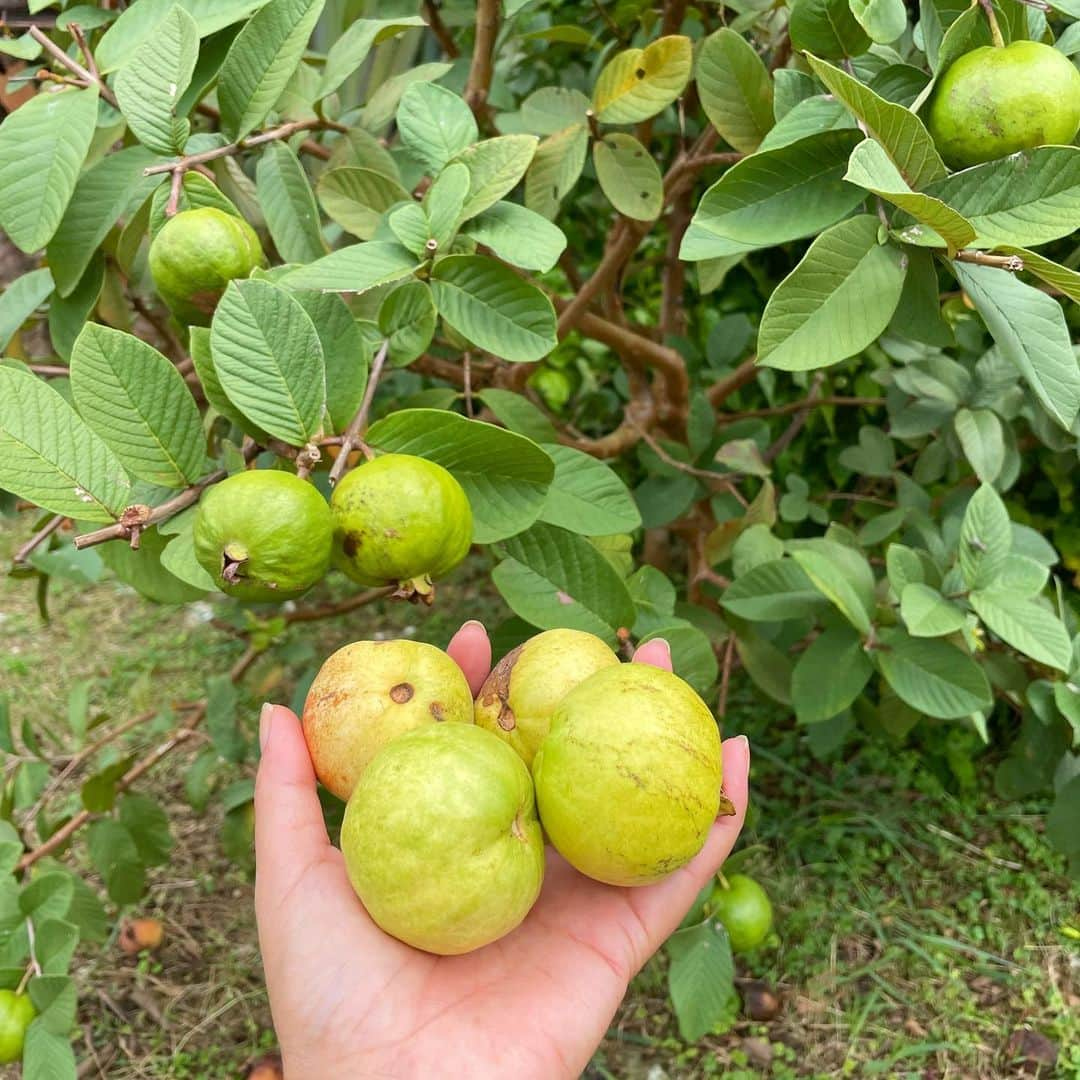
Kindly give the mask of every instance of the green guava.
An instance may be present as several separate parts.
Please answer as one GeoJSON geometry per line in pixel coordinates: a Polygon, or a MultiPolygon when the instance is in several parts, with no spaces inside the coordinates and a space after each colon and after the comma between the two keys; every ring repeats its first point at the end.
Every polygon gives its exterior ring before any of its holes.
{"type": "Polygon", "coordinates": [[[722,770],[719,729],[707,706],[689,685],[672,673],[643,664],[622,664],[598,671],[568,693],[553,713],[549,733],[533,760],[533,772],[541,821],[552,844],[580,872],[608,884],[627,886],[652,883],[684,865],[701,849],[720,806],[722,770]]]}
{"type": "Polygon", "coordinates": [[[325,499],[313,485],[294,474],[275,470],[249,470],[229,477],[207,489],[200,501],[193,531],[196,558],[224,593],[245,601],[281,601],[297,597],[318,582],[329,568],[332,538],[332,517],[325,499]]]}
{"type": "Polygon", "coordinates": [[[504,739],[519,753],[526,765],[531,766],[538,747],[548,732],[552,713],[568,691],[598,670],[619,664],[619,658],[608,645],[592,634],[570,629],[555,629],[538,634],[506,655],[494,668],[478,693],[475,709],[476,723],[504,739]]]}
{"type": "Polygon", "coordinates": [[[928,111],[928,128],[945,162],[951,167],[961,169],[1045,144],[1070,144],[1080,128],[1080,72],[1064,54],[1046,44],[1024,40],[999,48],[985,46],[964,54],[949,67],[936,86],[928,111]]]}
{"type": "Polygon", "coordinates": [[[495,941],[519,925],[538,897],[544,873],[544,846],[529,773],[519,757],[501,740],[473,724],[427,724],[397,738],[376,756],[360,778],[345,810],[340,841],[350,882],[373,920],[387,933],[417,948],[444,956],[465,953],[495,941]]]}
{"type": "Polygon", "coordinates": [[[405,593],[431,594],[431,580],[447,573],[465,558],[472,541],[472,514],[467,495],[454,477],[439,464],[416,456],[389,453],[360,464],[346,475],[334,490],[330,503],[334,518],[334,564],[355,582],[369,587],[398,583],[405,593]]]}
{"type": "Polygon", "coordinates": [[[472,695],[461,669],[448,655],[432,645],[410,640],[358,641],[336,651],[325,662],[309,689],[301,721],[316,775],[325,787],[340,799],[347,800],[364,770],[383,746],[418,726],[444,721],[472,724],[472,695]]]}
{"type": "Polygon", "coordinates": [[[0,1064],[8,1064],[21,1060],[26,1031],[36,1014],[36,1010],[28,995],[6,989],[0,991],[0,1064]]]}
{"type": "Polygon", "coordinates": [[[243,219],[212,206],[179,212],[166,222],[152,241],[149,253],[149,266],[157,291],[179,321],[188,324],[207,326],[230,280],[248,277],[253,269],[267,265],[256,231],[243,219]]]}
{"type": "Polygon", "coordinates": [[[717,883],[710,897],[709,910],[712,917],[718,919],[726,928],[733,953],[744,953],[756,948],[768,937],[773,925],[773,910],[768,895],[758,882],[746,875],[734,874],[717,883]]]}

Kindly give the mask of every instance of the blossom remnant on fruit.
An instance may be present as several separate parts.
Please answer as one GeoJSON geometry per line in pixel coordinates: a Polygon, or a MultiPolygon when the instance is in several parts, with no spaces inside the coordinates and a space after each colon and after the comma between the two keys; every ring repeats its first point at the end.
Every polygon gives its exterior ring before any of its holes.
{"type": "Polygon", "coordinates": [[[337,485],[330,501],[334,517],[334,564],[355,582],[368,586],[399,584],[404,593],[430,594],[432,580],[450,571],[466,557],[472,541],[472,512],[467,496],[458,481],[441,465],[418,456],[390,453],[354,467],[337,485]]]}
{"type": "Polygon", "coordinates": [[[309,689],[302,716],[303,729],[316,774],[321,783],[338,798],[348,799],[362,773],[381,748],[404,733],[422,725],[444,722],[473,723],[471,691],[460,668],[448,655],[432,645],[409,640],[359,641],[340,648],[326,660],[309,689]]]}
{"type": "Polygon", "coordinates": [[[928,111],[928,127],[944,160],[952,168],[964,168],[1046,144],[1070,144],[1080,128],[1080,72],[1064,54],[1047,45],[1031,41],[1017,41],[1003,48],[985,46],[966,53],[949,66],[936,86],[928,111]]]}
{"type": "Polygon", "coordinates": [[[0,990],[0,1064],[9,1064],[20,1060],[22,1056],[26,1031],[36,1014],[36,1010],[28,995],[7,989],[0,990]]]}
{"type": "Polygon", "coordinates": [[[179,321],[194,325],[209,326],[217,304],[231,280],[248,277],[253,269],[266,265],[265,256],[255,230],[244,219],[215,207],[204,207],[181,212],[169,219],[153,239],[149,254],[149,266],[157,291],[179,321]]]}
{"type": "Polygon", "coordinates": [[[567,692],[598,670],[616,665],[620,662],[613,650],[596,635],[571,629],[555,629],[542,632],[510,652],[494,668],[477,696],[475,711],[476,723],[504,739],[517,751],[527,765],[531,766],[538,747],[548,732],[552,714],[567,692]]]}
{"type": "Polygon", "coordinates": [[[313,485],[292,473],[274,470],[251,470],[233,475],[210,487],[200,499],[193,535],[196,558],[223,592],[242,600],[258,602],[287,600],[299,596],[324,576],[331,560],[332,517],[325,499],[313,485]]]}
{"type": "Polygon", "coordinates": [[[341,832],[341,845],[350,881],[373,920],[386,932],[419,949],[442,955],[462,954],[495,941],[519,925],[539,895],[544,869],[543,841],[528,770],[512,749],[490,733],[472,724],[441,724],[419,727],[388,744],[364,771],[347,805],[341,832]]]}
{"type": "Polygon", "coordinates": [[[534,759],[533,770],[541,819],[552,843],[575,868],[590,877],[614,885],[643,885],[660,879],[688,862],[702,847],[719,809],[722,768],[719,729],[707,706],[688,684],[672,673],[635,662],[601,669],[568,693],[553,714],[549,733],[534,759]]]}

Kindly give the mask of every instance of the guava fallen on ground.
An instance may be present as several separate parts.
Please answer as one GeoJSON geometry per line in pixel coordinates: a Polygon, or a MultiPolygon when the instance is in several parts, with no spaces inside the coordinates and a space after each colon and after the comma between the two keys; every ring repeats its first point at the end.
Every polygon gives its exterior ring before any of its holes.
{"type": "Polygon", "coordinates": [[[701,849],[719,809],[722,769],[719,731],[710,710],[688,684],[673,674],[644,664],[623,664],[598,671],[568,693],[552,715],[550,730],[534,759],[533,772],[541,821],[554,847],[580,872],[608,884],[628,886],[652,883],[684,865],[701,849]]]}
{"type": "Polygon", "coordinates": [[[317,777],[337,798],[348,799],[363,771],[379,751],[393,739],[419,726],[445,721],[473,724],[472,695],[460,667],[446,654],[430,644],[407,640],[359,641],[340,648],[326,660],[309,689],[301,721],[317,777]]]}
{"type": "Polygon", "coordinates": [[[325,499],[313,485],[292,473],[274,470],[249,470],[229,477],[207,489],[200,501],[192,535],[197,559],[223,592],[246,601],[280,601],[300,596],[324,576],[330,564],[332,536],[332,517],[325,499]]]}
{"type": "Polygon", "coordinates": [[[478,694],[475,709],[476,723],[504,739],[517,751],[527,765],[531,766],[537,749],[548,732],[552,713],[568,691],[600,669],[617,665],[620,661],[613,650],[596,635],[570,629],[555,629],[540,633],[506,655],[494,668],[478,694]]]}
{"type": "Polygon", "coordinates": [[[744,953],[756,948],[768,937],[773,925],[773,909],[767,894],[757,881],[744,874],[733,874],[718,882],[711,893],[708,909],[712,917],[718,919],[726,928],[733,953],[744,953]]]}
{"type": "Polygon", "coordinates": [[[446,574],[465,558],[472,541],[472,514],[468,498],[458,481],[442,466],[423,458],[402,454],[383,454],[352,469],[338,484],[331,499],[334,522],[334,564],[357,583],[367,586],[398,584],[404,594],[430,595],[432,580],[446,574]]]}
{"type": "Polygon", "coordinates": [[[0,1064],[9,1064],[20,1060],[22,1056],[26,1031],[36,1014],[36,1010],[28,995],[8,989],[0,990],[0,1064]]]}
{"type": "Polygon", "coordinates": [[[543,841],[528,770],[510,747],[489,732],[470,724],[425,725],[394,740],[375,757],[359,780],[347,806],[341,832],[341,845],[349,878],[370,916],[384,931],[416,948],[442,955],[462,954],[493,942],[519,925],[539,895],[544,869],[543,841]]]}
{"type": "Polygon", "coordinates": [[[156,290],[179,321],[194,325],[208,326],[218,303],[230,280],[248,277],[253,269],[267,264],[256,232],[244,219],[214,207],[203,207],[181,212],[169,219],[153,239],[149,253],[149,266],[156,290]]]}
{"type": "Polygon", "coordinates": [[[1080,72],[1064,54],[1046,44],[1024,40],[999,48],[985,46],[966,53],[950,65],[938,82],[929,105],[928,128],[945,162],[953,168],[963,168],[1007,156],[1017,151],[1049,144],[1070,144],[1080,128],[1080,72]]]}

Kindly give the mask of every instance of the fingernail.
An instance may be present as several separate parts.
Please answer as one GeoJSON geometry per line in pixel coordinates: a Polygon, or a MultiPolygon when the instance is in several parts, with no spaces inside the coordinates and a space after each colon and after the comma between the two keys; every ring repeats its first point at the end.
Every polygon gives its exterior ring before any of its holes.
{"type": "Polygon", "coordinates": [[[669,642],[664,638],[658,638],[651,639],[651,640],[662,645],[669,661],[671,660],[671,648],[669,642]]]}
{"type": "Polygon", "coordinates": [[[262,705],[260,715],[259,730],[260,750],[264,752],[271,732],[272,719],[275,706],[273,703],[267,702],[262,705]]]}
{"type": "Polygon", "coordinates": [[[742,744],[747,756],[747,760],[749,761],[751,751],[748,737],[744,734],[737,737],[742,744]]]}
{"type": "Polygon", "coordinates": [[[480,621],[476,620],[469,620],[462,624],[461,630],[464,630],[471,627],[475,627],[483,631],[484,627],[480,621]]]}

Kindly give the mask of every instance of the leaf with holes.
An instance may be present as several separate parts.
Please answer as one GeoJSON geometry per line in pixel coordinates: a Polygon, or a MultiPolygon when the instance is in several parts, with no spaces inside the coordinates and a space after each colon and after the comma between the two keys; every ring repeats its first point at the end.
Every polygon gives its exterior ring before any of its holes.
{"type": "Polygon", "coordinates": [[[584,124],[575,124],[545,138],[537,148],[525,180],[525,203],[527,208],[549,219],[555,219],[562,201],[578,182],[586,160],[589,140],[588,130],[584,124]]]}
{"type": "Polygon", "coordinates": [[[593,144],[594,165],[601,188],[616,210],[628,217],[649,222],[659,216],[663,206],[663,183],[658,165],[641,144],[631,134],[610,133],[593,144]]]}

